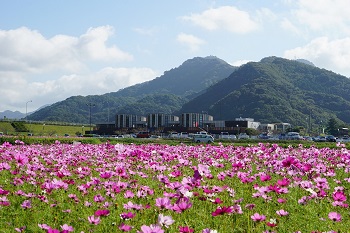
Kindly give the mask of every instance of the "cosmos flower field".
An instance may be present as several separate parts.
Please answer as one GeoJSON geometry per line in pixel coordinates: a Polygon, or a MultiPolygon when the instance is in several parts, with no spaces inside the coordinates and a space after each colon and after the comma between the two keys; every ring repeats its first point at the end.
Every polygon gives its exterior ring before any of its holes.
{"type": "Polygon", "coordinates": [[[335,149],[310,147],[281,147],[276,144],[261,143],[253,146],[217,145],[202,145],[114,144],[105,143],[97,145],[81,144],[64,144],[59,142],[49,145],[32,144],[27,146],[20,140],[13,144],[5,142],[0,147],[0,232],[136,232],[147,233],[180,232],[219,233],[230,232],[348,232],[350,224],[349,199],[350,175],[350,151],[339,143],[335,149]]]}

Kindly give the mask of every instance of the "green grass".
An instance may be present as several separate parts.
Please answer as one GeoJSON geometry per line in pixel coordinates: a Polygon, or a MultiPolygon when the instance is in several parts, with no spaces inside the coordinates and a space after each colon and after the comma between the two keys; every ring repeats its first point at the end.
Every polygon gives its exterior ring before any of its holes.
{"type": "Polygon", "coordinates": [[[12,127],[11,122],[4,121],[0,121],[0,132],[3,132],[4,134],[11,135],[27,135],[29,132],[36,136],[65,136],[63,135],[68,134],[71,136],[75,136],[77,132],[78,133],[85,133],[85,130],[89,130],[89,126],[86,126],[82,127],[82,125],[77,126],[71,125],[61,125],[46,123],[32,123],[26,122],[24,123],[25,127],[30,131],[28,132],[16,132],[14,128],[12,127]]]}

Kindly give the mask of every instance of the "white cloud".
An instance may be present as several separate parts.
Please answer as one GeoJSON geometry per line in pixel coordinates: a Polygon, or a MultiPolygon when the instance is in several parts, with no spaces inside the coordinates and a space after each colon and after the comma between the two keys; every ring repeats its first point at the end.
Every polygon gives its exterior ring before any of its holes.
{"type": "Polygon", "coordinates": [[[283,29],[292,33],[296,35],[303,36],[304,36],[301,30],[288,19],[286,18],[284,18],[280,23],[282,29],[283,29]]]}
{"type": "Polygon", "coordinates": [[[234,66],[238,66],[237,67],[245,64],[252,61],[253,60],[236,60],[238,61],[231,62],[230,65],[234,66]]]}
{"type": "Polygon", "coordinates": [[[106,42],[113,33],[113,28],[109,26],[101,26],[103,27],[91,28],[78,38],[65,35],[58,35],[48,39],[43,36],[38,32],[24,27],[13,30],[0,30],[0,67],[2,71],[26,72],[33,73],[41,73],[60,70],[60,71],[77,72],[87,67],[82,61],[106,61],[114,63],[120,61],[130,61],[133,57],[115,46],[107,47],[106,42]]]}
{"type": "Polygon", "coordinates": [[[349,25],[350,21],[350,9],[348,0],[320,0],[316,2],[313,0],[297,0],[297,9],[293,10],[293,14],[297,19],[301,25],[309,27],[311,30],[323,32],[330,31],[336,36],[340,35],[344,33],[349,35],[350,31],[349,25]]]}
{"type": "Polygon", "coordinates": [[[87,29],[86,33],[78,37],[74,37],[65,35],[57,35],[51,38],[46,38],[37,31],[24,27],[12,30],[0,30],[0,90],[1,96],[0,111],[7,110],[19,110],[23,112],[25,107],[25,103],[29,100],[34,100],[28,106],[28,111],[34,110],[44,105],[57,102],[74,95],[81,95],[104,94],[108,92],[113,92],[123,88],[155,78],[156,72],[148,68],[119,68],[111,67],[111,65],[115,66],[118,62],[128,61],[132,60],[132,55],[119,49],[116,45],[107,45],[108,39],[113,35],[114,31],[112,27],[108,26],[87,29]],[[94,66],[95,61],[101,67],[107,66],[105,68],[97,68],[97,71],[92,70],[94,66]]]}
{"type": "Polygon", "coordinates": [[[350,55],[350,38],[339,39],[335,40],[330,40],[326,37],[321,37],[313,40],[311,42],[304,46],[285,51],[284,56],[290,59],[298,58],[307,59],[313,62],[316,66],[327,69],[346,76],[350,78],[350,69],[349,65],[350,55]]]}
{"type": "Polygon", "coordinates": [[[10,78],[2,78],[1,73],[0,74],[0,91],[2,94],[2,99],[5,100],[0,102],[0,109],[6,109],[15,110],[12,106],[16,106],[18,110],[25,111],[25,103],[29,100],[34,100],[28,106],[28,111],[32,111],[44,105],[57,102],[65,99],[73,95],[86,95],[103,94],[117,91],[120,89],[139,83],[151,80],[155,78],[157,74],[156,72],[148,68],[120,68],[106,67],[94,73],[86,74],[75,74],[65,75],[56,80],[50,80],[42,82],[30,82],[20,75],[14,75],[10,78]]]}
{"type": "Polygon", "coordinates": [[[258,24],[252,20],[250,16],[247,12],[243,11],[231,6],[223,6],[221,7],[207,10],[199,14],[192,14],[189,16],[183,16],[182,19],[186,21],[190,21],[190,22],[207,30],[211,30],[211,31],[223,29],[238,34],[245,34],[255,30],[258,28],[258,24]]]}
{"type": "Polygon", "coordinates": [[[111,26],[101,26],[103,27],[92,28],[88,29],[87,33],[83,35],[79,38],[78,45],[78,51],[83,55],[82,58],[95,60],[110,61],[114,60],[119,61],[128,61],[132,60],[132,56],[129,54],[120,50],[120,49],[115,46],[107,47],[106,42],[111,35],[115,32],[111,26]]]}
{"type": "Polygon", "coordinates": [[[199,38],[189,34],[181,33],[177,36],[177,41],[186,46],[190,49],[190,51],[194,52],[199,50],[200,46],[201,45],[205,43],[204,41],[199,38]]]}

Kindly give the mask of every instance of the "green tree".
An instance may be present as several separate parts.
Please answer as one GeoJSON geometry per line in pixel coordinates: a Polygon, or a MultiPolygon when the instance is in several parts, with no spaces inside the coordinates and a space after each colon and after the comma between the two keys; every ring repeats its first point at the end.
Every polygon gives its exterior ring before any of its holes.
{"type": "Polygon", "coordinates": [[[326,129],[327,133],[332,135],[339,136],[339,130],[338,132],[339,127],[339,124],[335,118],[331,118],[328,122],[326,129]]]}

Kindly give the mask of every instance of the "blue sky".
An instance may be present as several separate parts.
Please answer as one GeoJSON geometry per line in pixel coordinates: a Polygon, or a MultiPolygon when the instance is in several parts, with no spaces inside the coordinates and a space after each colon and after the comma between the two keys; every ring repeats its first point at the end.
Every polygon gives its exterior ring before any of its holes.
{"type": "Polygon", "coordinates": [[[116,91],[123,88],[159,77],[163,72],[179,66],[188,59],[213,55],[233,65],[240,65],[250,61],[258,61],[265,57],[276,56],[292,59],[301,58],[309,60],[317,66],[350,77],[350,10],[347,0],[223,0],[219,1],[201,0],[181,0],[171,1],[159,0],[139,1],[103,0],[99,1],[71,0],[50,1],[38,0],[29,1],[15,0],[8,1],[0,0],[0,112],[8,110],[25,112],[27,104],[28,113],[44,105],[54,103],[75,95],[97,95],[116,91]]]}

